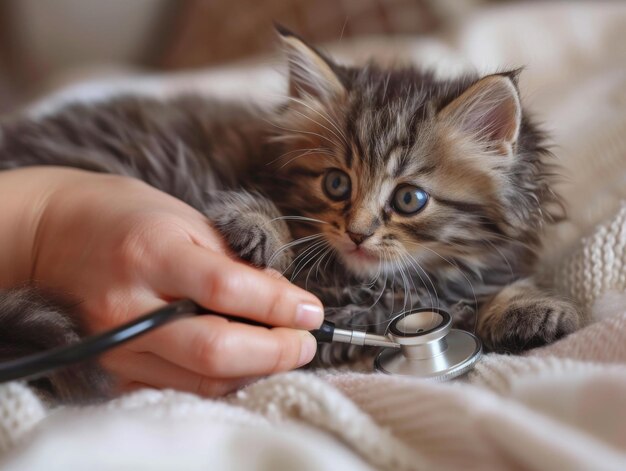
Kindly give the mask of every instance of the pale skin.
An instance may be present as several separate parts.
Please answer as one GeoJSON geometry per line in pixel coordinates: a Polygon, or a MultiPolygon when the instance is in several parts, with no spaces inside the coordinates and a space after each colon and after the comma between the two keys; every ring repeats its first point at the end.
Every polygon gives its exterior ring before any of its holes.
{"type": "Polygon", "coordinates": [[[230,322],[218,316],[202,316],[181,320],[150,333],[103,356],[100,363],[114,376],[119,392],[139,387],[170,388],[212,396],[223,395],[259,377],[295,368],[309,362],[316,352],[316,341],[307,331],[319,327],[324,317],[320,300],[311,294],[291,284],[277,273],[248,266],[229,253],[220,237],[203,215],[184,203],[135,179],[57,167],[32,167],[0,172],[0,211],[3,221],[0,231],[0,288],[10,288],[31,282],[81,300],[82,320],[89,333],[101,332],[163,305],[173,299],[190,298],[209,309],[252,319],[275,327],[265,328],[230,322]]]}

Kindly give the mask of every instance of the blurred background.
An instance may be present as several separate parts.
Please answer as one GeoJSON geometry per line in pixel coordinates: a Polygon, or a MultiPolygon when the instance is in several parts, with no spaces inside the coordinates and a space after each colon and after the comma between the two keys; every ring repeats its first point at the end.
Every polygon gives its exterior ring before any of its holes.
{"type": "Polygon", "coordinates": [[[131,0],[0,0],[0,112],[7,112],[59,86],[85,77],[123,71],[173,71],[186,70],[233,62],[252,55],[272,50],[276,44],[271,23],[278,21],[316,43],[368,35],[403,36],[427,35],[444,30],[474,10],[488,3],[508,3],[483,0],[131,0]]]}
{"type": "Polygon", "coordinates": [[[559,155],[572,169],[577,157],[589,167],[565,179],[570,183],[563,194],[579,211],[570,210],[570,224],[556,240],[560,242],[546,249],[546,259],[558,257],[582,232],[571,227],[590,227],[626,199],[626,180],[618,173],[596,165],[601,155],[618,166],[625,162],[626,48],[626,1],[383,0],[0,0],[0,115],[29,106],[29,112],[43,113],[70,101],[98,100],[117,93],[147,93],[163,97],[183,92],[208,93],[230,98],[281,101],[285,90],[284,64],[272,23],[279,22],[330,53],[338,62],[357,63],[373,58],[380,63],[411,61],[447,77],[470,69],[485,73],[524,67],[519,84],[524,103],[547,126],[559,155]],[[602,172],[603,191],[583,182],[594,172],[602,172]]]}

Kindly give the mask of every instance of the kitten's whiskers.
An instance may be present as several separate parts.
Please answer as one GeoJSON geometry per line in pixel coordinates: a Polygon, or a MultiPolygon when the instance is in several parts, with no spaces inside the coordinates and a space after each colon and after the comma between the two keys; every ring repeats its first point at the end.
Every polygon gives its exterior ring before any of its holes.
{"type": "Polygon", "coordinates": [[[322,220],[309,217],[301,216],[282,216],[274,218],[269,221],[272,222],[280,220],[292,220],[296,221],[313,222],[325,224],[328,224],[328,222],[322,220]]]}
{"type": "Polygon", "coordinates": [[[317,257],[317,262],[313,261],[305,279],[305,290],[308,290],[308,281],[313,268],[316,268],[316,274],[320,263],[324,256],[329,253],[332,248],[330,248],[330,245],[327,241],[326,244],[322,246],[320,250],[316,252],[316,254],[310,258],[315,259],[313,258],[317,257]]]}
{"type": "Polygon", "coordinates": [[[471,290],[474,301],[474,309],[475,313],[474,320],[474,331],[476,330],[478,315],[478,306],[479,306],[476,294],[472,283],[469,278],[460,267],[441,255],[436,251],[416,242],[407,242],[410,244],[418,246],[422,248],[431,252],[449,264],[458,271],[464,277],[468,284],[471,290]]]}
{"type": "Polygon", "coordinates": [[[294,271],[290,278],[292,282],[296,279],[301,270],[304,268],[320,247],[324,248],[328,241],[322,240],[313,243],[299,254],[296,257],[292,262],[288,268],[295,262],[300,259],[296,264],[294,271]]]}
{"type": "Polygon", "coordinates": [[[274,262],[276,257],[282,252],[289,249],[294,246],[311,241],[324,237],[324,233],[319,233],[307,236],[292,241],[279,247],[270,258],[266,266],[272,266],[273,262],[274,262]]]}
{"type": "Polygon", "coordinates": [[[326,250],[319,259],[317,263],[316,270],[316,280],[320,281],[319,280],[319,271],[321,264],[326,257],[331,254],[334,249],[330,244],[326,250]]]}
{"type": "Polygon", "coordinates": [[[434,283],[431,278],[426,271],[412,255],[403,247],[402,248],[403,252],[400,252],[400,255],[413,267],[423,286],[429,294],[430,302],[433,307],[440,308],[440,301],[435,284],[434,283]],[[427,288],[424,280],[420,274],[418,270],[421,270],[426,278],[428,279],[429,283],[433,290],[433,293],[427,288]],[[433,305],[433,294],[434,294],[436,302],[433,305]]]}

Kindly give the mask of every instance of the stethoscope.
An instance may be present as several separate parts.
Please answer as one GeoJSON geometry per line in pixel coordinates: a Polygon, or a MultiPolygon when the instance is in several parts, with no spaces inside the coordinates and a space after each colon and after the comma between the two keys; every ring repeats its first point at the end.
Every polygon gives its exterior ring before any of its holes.
{"type": "MultiPolygon", "coordinates": [[[[386,335],[379,335],[363,331],[337,328],[332,322],[325,321],[319,329],[311,332],[319,342],[338,342],[361,346],[384,347],[374,361],[375,369],[383,373],[434,379],[444,381],[460,376],[470,370],[480,358],[482,349],[480,340],[470,332],[451,328],[451,317],[445,310],[431,308],[420,308],[396,316],[388,324],[386,335]]],[[[0,363],[0,383],[20,379],[32,379],[73,364],[83,362],[170,322],[190,315],[209,314],[221,316],[233,321],[266,326],[252,321],[207,310],[189,299],[173,302],[112,330],[85,338],[79,342],[0,363]]]]}

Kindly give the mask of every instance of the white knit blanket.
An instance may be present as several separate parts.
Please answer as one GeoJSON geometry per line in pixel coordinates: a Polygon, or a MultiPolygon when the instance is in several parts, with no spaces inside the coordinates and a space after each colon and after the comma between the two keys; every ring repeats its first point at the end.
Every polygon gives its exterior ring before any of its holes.
{"type": "MultiPolygon", "coordinates": [[[[561,190],[569,203],[570,220],[547,236],[543,267],[562,292],[578,300],[591,312],[592,324],[555,344],[519,356],[487,355],[464,380],[444,384],[375,374],[336,372],[284,374],[265,379],[223,400],[210,400],[172,391],[140,391],[96,407],[49,410],[21,383],[0,385],[0,462],[8,470],[88,470],[329,469],[481,469],[563,470],[626,469],[626,50],[626,7],[616,2],[604,5],[598,3],[500,8],[467,20],[444,40],[407,40],[395,44],[394,53],[427,62],[457,66],[461,58],[489,71],[504,65],[529,65],[522,82],[526,102],[552,126],[556,152],[569,175],[561,190]]],[[[239,72],[223,71],[207,75],[168,79],[147,79],[127,87],[164,93],[199,85],[210,88],[221,84],[224,94],[239,72]]],[[[344,47],[344,52],[375,51],[389,55],[389,42],[378,40],[344,47]]],[[[91,85],[72,89],[68,96],[100,96],[104,88],[91,85]]],[[[45,103],[44,109],[65,98],[57,97],[45,103]]],[[[272,72],[262,73],[275,86],[272,72]]]]}

